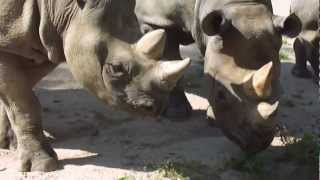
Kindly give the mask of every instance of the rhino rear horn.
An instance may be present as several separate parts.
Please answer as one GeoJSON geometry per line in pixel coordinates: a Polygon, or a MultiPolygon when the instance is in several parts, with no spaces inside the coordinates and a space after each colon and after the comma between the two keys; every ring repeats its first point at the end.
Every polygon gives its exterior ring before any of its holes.
{"type": "Polygon", "coordinates": [[[142,53],[151,59],[160,59],[163,53],[165,47],[166,39],[166,34],[164,30],[161,29],[159,30],[152,31],[146,34],[137,42],[136,46],[136,50],[142,53]]]}
{"type": "MultiPolygon", "coordinates": [[[[263,102],[259,104],[258,103],[257,110],[258,112],[261,117],[265,120],[269,120],[271,116],[275,114],[277,110],[279,105],[279,101],[278,101],[273,104],[268,104],[270,103],[263,102]]],[[[263,123],[267,123],[269,122],[263,121],[261,122],[263,123]]]]}
{"type": "Polygon", "coordinates": [[[158,63],[153,74],[155,82],[157,83],[160,88],[168,90],[172,90],[176,85],[179,79],[181,79],[181,78],[191,62],[190,58],[187,58],[183,60],[169,61],[163,61],[158,63]]]}
{"type": "Polygon", "coordinates": [[[255,72],[253,74],[250,80],[245,84],[244,88],[248,95],[253,96],[264,99],[269,97],[272,93],[272,76],[273,62],[269,62],[269,63],[265,65],[255,72]]]}

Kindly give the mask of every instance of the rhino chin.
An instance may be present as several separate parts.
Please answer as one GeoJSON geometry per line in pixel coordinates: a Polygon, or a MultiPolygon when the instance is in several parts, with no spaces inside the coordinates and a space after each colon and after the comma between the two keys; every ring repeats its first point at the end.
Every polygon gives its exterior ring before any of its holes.
{"type": "Polygon", "coordinates": [[[256,154],[263,151],[269,147],[273,140],[274,136],[276,132],[275,128],[260,130],[246,128],[241,130],[241,132],[233,131],[231,131],[222,127],[222,129],[224,133],[230,140],[236,144],[245,152],[249,154],[256,154]]]}

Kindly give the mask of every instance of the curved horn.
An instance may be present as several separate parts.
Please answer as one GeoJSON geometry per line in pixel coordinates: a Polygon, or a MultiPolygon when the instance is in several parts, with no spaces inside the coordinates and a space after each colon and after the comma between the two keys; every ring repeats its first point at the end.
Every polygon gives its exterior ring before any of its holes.
{"type": "Polygon", "coordinates": [[[154,71],[154,75],[158,85],[162,88],[165,89],[169,89],[169,90],[173,89],[178,81],[183,75],[185,71],[190,64],[191,62],[190,58],[185,58],[187,59],[181,60],[171,61],[159,62],[157,66],[155,67],[156,69],[156,71],[154,71]]]}
{"type": "Polygon", "coordinates": [[[272,93],[272,74],[273,62],[269,62],[269,63],[265,65],[261,68],[255,72],[253,74],[251,78],[245,85],[245,90],[248,94],[252,96],[253,95],[259,98],[268,98],[272,93]]]}
{"type": "Polygon", "coordinates": [[[136,50],[146,55],[148,58],[153,59],[160,59],[163,53],[165,46],[166,38],[166,34],[164,30],[160,29],[158,30],[152,31],[144,35],[136,44],[136,50]]]}
{"type": "Polygon", "coordinates": [[[271,104],[264,102],[263,102],[259,104],[258,103],[257,110],[259,114],[264,120],[268,120],[277,110],[279,105],[279,101],[277,101],[277,102],[271,105],[271,104]]]}

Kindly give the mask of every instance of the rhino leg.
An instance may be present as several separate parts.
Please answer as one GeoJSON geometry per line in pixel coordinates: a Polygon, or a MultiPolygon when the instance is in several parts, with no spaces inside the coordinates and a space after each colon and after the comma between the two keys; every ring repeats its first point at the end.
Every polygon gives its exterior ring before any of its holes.
{"type": "Polygon", "coordinates": [[[307,68],[307,63],[308,55],[307,48],[305,45],[305,44],[302,39],[298,37],[295,41],[294,44],[294,50],[296,59],[296,63],[294,66],[292,70],[292,74],[297,77],[300,78],[312,78],[312,74],[307,68]]]}
{"type": "MultiPolygon", "coordinates": [[[[185,94],[183,83],[183,77],[177,84],[177,85],[170,94],[168,106],[164,112],[164,116],[175,119],[176,120],[184,120],[184,118],[191,116],[192,108],[185,94]]],[[[172,29],[166,29],[167,37],[166,46],[164,52],[164,58],[169,60],[173,60],[182,59],[180,53],[179,45],[180,45],[181,34],[179,31],[172,29]]]]}
{"type": "Polygon", "coordinates": [[[7,114],[5,110],[5,106],[1,103],[0,108],[0,148],[9,149],[16,149],[17,145],[16,138],[11,128],[7,114]]]}
{"type": "Polygon", "coordinates": [[[317,47],[318,48],[314,48],[312,53],[312,57],[310,57],[310,61],[309,61],[313,70],[315,78],[314,76],[314,78],[316,83],[318,83],[319,79],[319,51],[318,53],[319,48],[317,47]]]}
{"type": "Polygon", "coordinates": [[[32,89],[35,78],[37,74],[30,76],[28,68],[24,68],[19,63],[24,61],[19,61],[19,57],[3,53],[0,57],[0,73],[1,71],[0,80],[0,97],[2,101],[10,123],[15,135],[17,139],[17,149],[19,161],[19,171],[49,171],[57,169],[57,156],[47,141],[43,133],[41,119],[41,107],[39,102],[32,89]]]}
{"type": "Polygon", "coordinates": [[[0,148],[8,148],[9,146],[9,141],[8,132],[10,127],[8,118],[5,110],[3,105],[1,103],[0,112],[0,148]]]}

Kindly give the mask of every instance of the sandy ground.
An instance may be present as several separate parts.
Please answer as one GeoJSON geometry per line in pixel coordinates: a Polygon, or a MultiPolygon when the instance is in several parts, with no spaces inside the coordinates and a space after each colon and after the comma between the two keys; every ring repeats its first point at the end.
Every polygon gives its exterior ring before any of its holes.
{"type": "MultiPolygon", "coordinates": [[[[215,180],[250,179],[248,177],[228,169],[214,173],[214,170],[224,167],[227,161],[243,155],[239,148],[222,135],[219,129],[208,126],[205,116],[205,111],[208,106],[202,72],[202,64],[198,61],[201,57],[195,50],[194,45],[182,48],[183,55],[190,56],[194,60],[186,78],[188,79],[187,88],[188,97],[193,106],[194,112],[191,118],[183,122],[172,122],[166,119],[155,121],[151,119],[136,117],[106,107],[84,90],[74,81],[65,64],[63,64],[47,77],[37,86],[36,91],[43,107],[43,121],[46,132],[51,137],[53,146],[58,155],[61,165],[60,169],[54,172],[46,173],[35,172],[31,173],[17,173],[14,168],[16,162],[14,151],[0,150],[0,180],[23,179],[59,179],[63,180],[76,179],[118,179],[122,177],[135,177],[135,179],[165,179],[156,171],[148,171],[145,167],[149,164],[158,164],[168,160],[185,162],[196,161],[210,168],[206,179],[215,180]]],[[[298,137],[307,132],[317,134],[320,130],[320,119],[318,87],[310,80],[295,79],[289,74],[293,64],[292,40],[288,39],[282,51],[289,54],[289,59],[283,60],[281,81],[283,86],[283,96],[281,109],[279,113],[282,123],[286,125],[293,136],[298,137]]],[[[294,180],[307,179],[312,176],[298,164],[287,162],[280,162],[273,160],[281,157],[285,149],[277,136],[269,149],[262,153],[270,157],[269,169],[270,173],[270,179],[290,179],[294,180]]]]}

